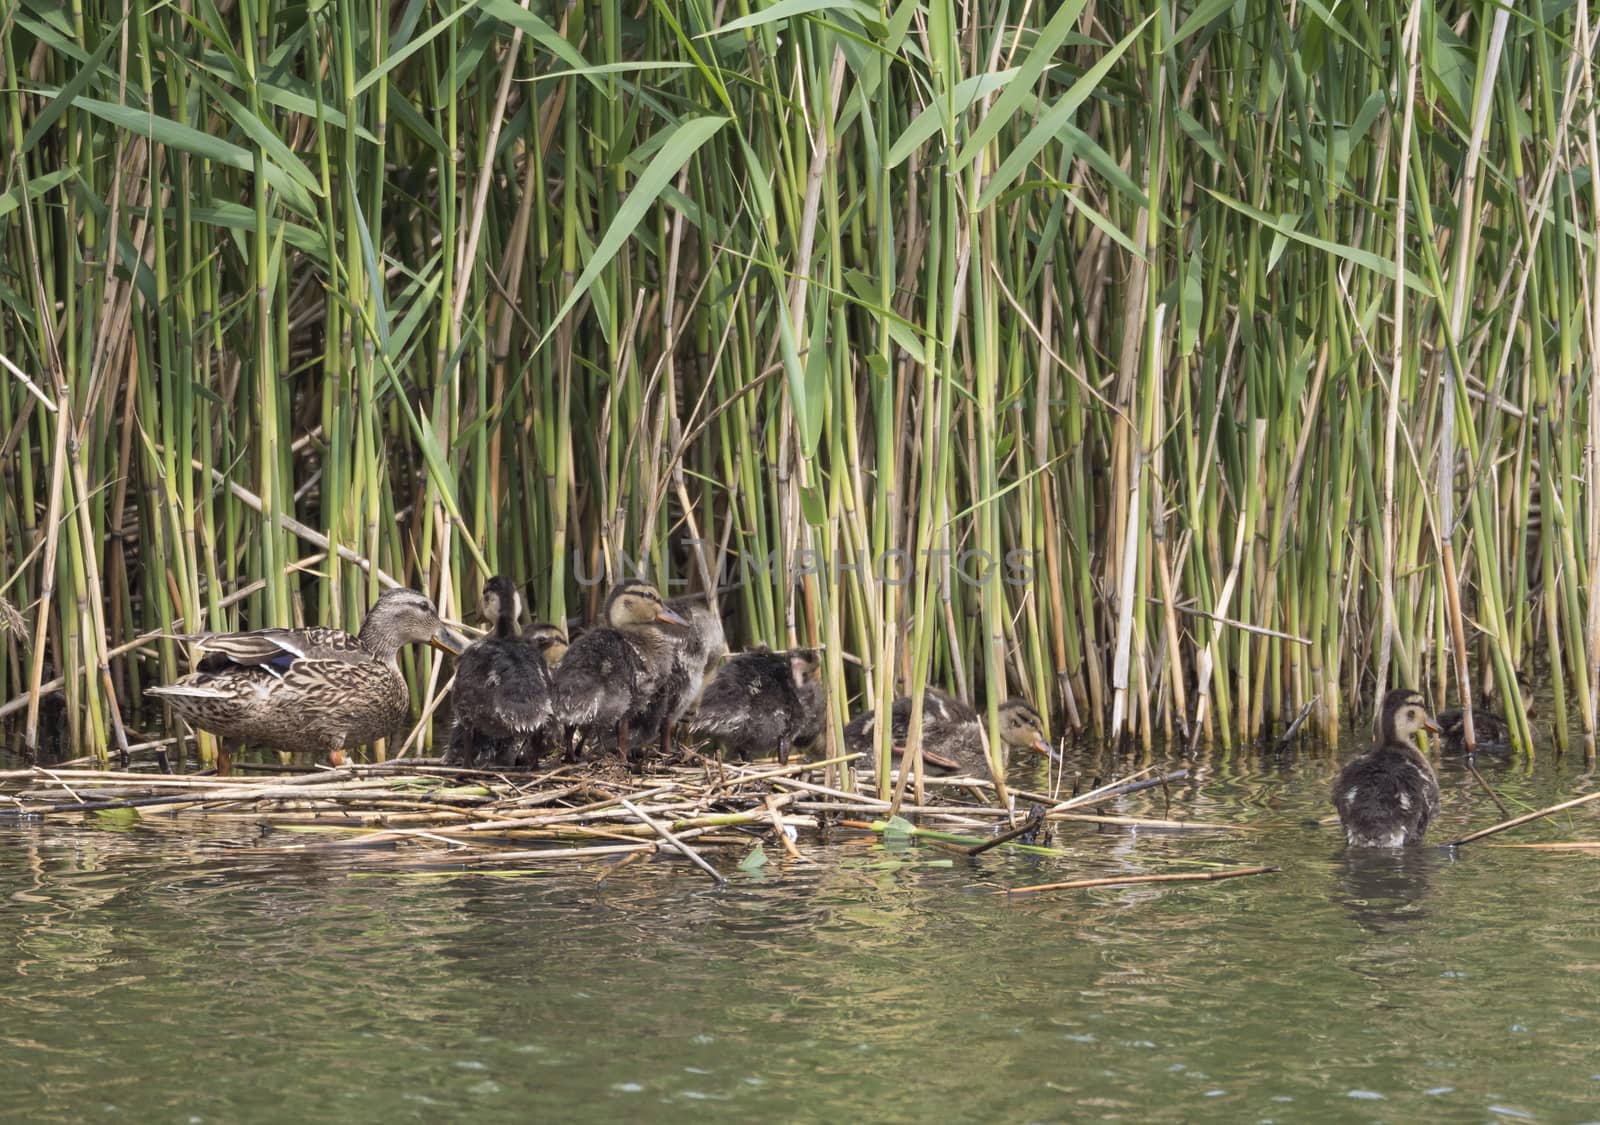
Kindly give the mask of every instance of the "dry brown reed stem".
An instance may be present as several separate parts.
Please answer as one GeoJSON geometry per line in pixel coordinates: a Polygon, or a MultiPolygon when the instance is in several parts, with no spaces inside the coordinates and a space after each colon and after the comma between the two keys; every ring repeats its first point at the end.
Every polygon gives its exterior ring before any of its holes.
{"type": "Polygon", "coordinates": [[[764,799],[764,805],[771,820],[775,836],[790,858],[799,861],[804,859],[788,832],[786,824],[781,814],[780,805],[785,802],[793,804],[792,795],[781,799],[769,793],[764,799]]]}
{"type": "Polygon", "coordinates": [[[1476,768],[1472,762],[1468,761],[1464,764],[1483,789],[1504,815],[1509,819],[1512,815],[1506,805],[1476,768]]]}
{"type": "Polygon", "coordinates": [[[624,798],[619,803],[675,848],[685,857],[706,873],[719,885],[725,885],[728,879],[680,838],[676,836],[665,826],[655,820],[624,798]]]}
{"type": "Polygon", "coordinates": [[[763,769],[757,772],[728,772],[738,768],[723,766],[728,776],[712,786],[711,791],[715,792],[740,783],[766,780],[782,777],[786,777],[863,757],[861,753],[852,753],[817,761],[798,763],[772,769],[763,769]]]}
{"type": "Polygon", "coordinates": [[[1445,846],[1455,847],[1478,840],[1508,829],[1564,810],[1582,805],[1600,798],[1600,791],[1579,797],[1504,821],[1451,841],[1445,846]]]}
{"type": "Polygon", "coordinates": [[[1210,882],[1277,872],[1280,868],[1273,866],[1255,866],[1211,872],[1183,873],[1097,878],[1011,888],[993,892],[994,894],[1007,896],[1086,888],[1166,883],[1210,882]]]}

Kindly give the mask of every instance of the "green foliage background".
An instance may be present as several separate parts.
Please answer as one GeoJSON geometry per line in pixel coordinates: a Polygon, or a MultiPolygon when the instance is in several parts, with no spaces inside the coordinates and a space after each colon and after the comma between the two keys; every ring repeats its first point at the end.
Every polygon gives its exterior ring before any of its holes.
{"type": "MultiPolygon", "coordinates": [[[[1089,730],[1236,741],[1284,723],[1305,703],[1324,732],[1385,683],[1419,683],[1440,704],[1481,682],[1520,720],[1515,669],[1553,673],[1558,731],[1594,732],[1600,543],[1592,359],[1600,350],[1595,30],[1586,4],[1166,2],[868,0],[314,3],[0,0],[0,576],[41,643],[10,631],[0,672],[7,712],[34,721],[27,690],[62,672],[72,737],[95,752],[115,745],[144,684],[179,673],[181,652],[158,632],[316,620],[354,625],[382,581],[413,583],[460,617],[491,570],[529,581],[538,616],[581,619],[600,589],[582,582],[634,558],[659,579],[702,589],[717,570],[749,580],[718,590],[737,642],[824,644],[837,716],[930,678],[991,701],[1021,692],[1089,730]],[[1031,582],[941,580],[939,566],[881,567],[894,551],[980,560],[1023,551],[1031,582]]],[[[418,695],[441,677],[419,653],[418,695]]]]}

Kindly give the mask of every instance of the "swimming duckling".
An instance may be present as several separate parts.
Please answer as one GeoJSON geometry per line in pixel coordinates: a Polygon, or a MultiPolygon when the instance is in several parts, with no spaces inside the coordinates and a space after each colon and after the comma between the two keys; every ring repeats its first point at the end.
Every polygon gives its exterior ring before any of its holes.
{"type": "Polygon", "coordinates": [[[746,762],[754,755],[776,751],[780,764],[787,764],[791,748],[809,746],[821,735],[825,721],[825,693],[820,656],[815,649],[795,649],[777,653],[763,648],[739,654],[728,660],[705,687],[698,709],[687,719],[691,731],[714,740],[746,762]]]}
{"type": "MultiPolygon", "coordinates": [[[[653,739],[666,712],[665,695],[674,664],[672,643],[658,623],[685,625],[683,617],[664,605],[657,590],[644,582],[626,581],[613,586],[602,609],[603,624],[587,631],[571,643],[554,671],[555,709],[562,722],[587,745],[613,734],[625,759],[629,725],[642,726],[653,739]]],[[[575,757],[576,746],[569,740],[568,759],[575,757]]]]}
{"type": "Polygon", "coordinates": [[[454,690],[455,720],[446,762],[473,767],[479,764],[505,764],[528,759],[536,769],[545,747],[559,734],[559,724],[554,711],[550,653],[564,651],[566,639],[551,626],[537,626],[524,636],[516,632],[523,602],[513,581],[497,575],[484,584],[478,610],[493,632],[472,644],[460,657],[454,690]]]}
{"type": "Polygon", "coordinates": [[[371,743],[392,733],[410,715],[409,689],[397,666],[398,649],[408,644],[428,643],[449,653],[462,652],[462,641],[442,623],[431,600],[418,591],[402,588],[385,591],[376,601],[356,636],[335,628],[267,629],[235,633],[178,636],[205,651],[194,672],[171,685],[146,689],[146,694],[166,699],[176,713],[193,725],[223,739],[283,750],[322,752],[337,764],[344,749],[371,743]]]}
{"type": "MultiPolygon", "coordinates": [[[[1490,696],[1486,691],[1482,704],[1473,708],[1473,719],[1476,751],[1496,752],[1508,750],[1512,747],[1511,724],[1506,718],[1488,709],[1490,696]]],[[[1464,716],[1460,708],[1451,708],[1440,712],[1436,718],[1440,728],[1442,750],[1453,753],[1466,753],[1464,716]]],[[[1535,716],[1535,704],[1531,685],[1520,671],[1517,680],[1526,715],[1531,719],[1535,716]]]]}
{"type": "MultiPolygon", "coordinates": [[[[1510,723],[1496,713],[1483,709],[1473,708],[1473,719],[1476,751],[1497,751],[1510,749],[1510,723]]],[[[1436,718],[1440,731],[1442,749],[1454,753],[1466,753],[1464,712],[1458,708],[1451,708],[1440,712],[1436,718]]]]}
{"type": "MultiPolygon", "coordinates": [[[[928,688],[924,696],[922,741],[924,761],[931,772],[954,773],[966,776],[989,776],[991,770],[983,742],[983,719],[968,705],[938,688],[928,688]]],[[[999,733],[1005,752],[1015,748],[1031,750],[1054,759],[1058,758],[1044,736],[1042,719],[1031,705],[1019,698],[1005,700],[999,707],[999,733]]],[[[847,750],[868,755],[858,761],[858,767],[871,775],[877,766],[872,756],[876,712],[866,712],[853,718],[843,732],[847,750]]],[[[911,698],[898,697],[891,707],[891,738],[897,754],[904,749],[911,712],[911,698]]]]}
{"type": "Polygon", "coordinates": [[[1373,749],[1346,764],[1335,781],[1332,797],[1350,846],[1369,847],[1394,847],[1421,842],[1429,822],[1439,811],[1440,797],[1438,782],[1426,758],[1414,745],[1412,739],[1419,730],[1438,732],[1439,727],[1429,715],[1423,695],[1410,689],[1394,689],[1384,699],[1379,717],[1379,737],[1373,749]]]}

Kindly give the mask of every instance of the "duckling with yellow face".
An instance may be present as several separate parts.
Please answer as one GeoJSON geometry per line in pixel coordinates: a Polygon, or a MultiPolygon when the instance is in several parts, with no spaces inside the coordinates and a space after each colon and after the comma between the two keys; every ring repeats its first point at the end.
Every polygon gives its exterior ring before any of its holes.
{"type": "Polygon", "coordinates": [[[554,673],[555,712],[570,732],[568,758],[576,757],[575,737],[581,737],[586,745],[614,737],[625,761],[630,725],[642,727],[653,738],[665,714],[674,661],[672,640],[662,631],[662,625],[686,625],[683,616],[665,605],[654,586],[629,580],[612,587],[602,610],[603,624],[583,633],[568,647],[554,673]]]}
{"type": "Polygon", "coordinates": [[[1426,757],[1413,745],[1414,736],[1424,729],[1438,734],[1439,728],[1420,693],[1407,689],[1396,689],[1386,696],[1379,713],[1379,736],[1373,749],[1347,763],[1334,782],[1332,797],[1350,847],[1397,847],[1421,842],[1428,825],[1441,808],[1438,781],[1426,757]]]}

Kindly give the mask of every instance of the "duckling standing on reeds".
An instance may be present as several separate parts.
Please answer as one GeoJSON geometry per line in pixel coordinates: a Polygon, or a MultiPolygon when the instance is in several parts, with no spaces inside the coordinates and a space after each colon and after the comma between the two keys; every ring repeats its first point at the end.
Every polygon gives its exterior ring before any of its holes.
{"type": "Polygon", "coordinates": [[[793,649],[783,653],[760,649],[733,656],[706,686],[697,709],[687,722],[694,733],[711,738],[746,762],[753,756],[776,752],[780,764],[787,764],[791,748],[806,748],[821,735],[825,721],[825,693],[820,656],[815,649],[793,649]]]}
{"type": "Polygon", "coordinates": [[[699,644],[698,634],[686,610],[666,603],[655,586],[640,579],[626,579],[614,588],[610,596],[640,599],[654,608],[654,617],[643,627],[628,631],[627,637],[639,656],[641,668],[635,709],[628,719],[630,729],[640,732],[638,762],[640,774],[647,768],[651,745],[659,742],[663,758],[670,750],[670,731],[673,718],[690,685],[690,668],[682,656],[686,645],[699,644]]]}
{"type": "Polygon", "coordinates": [[[463,766],[529,764],[536,769],[546,748],[559,738],[560,724],[554,711],[551,664],[559,660],[566,647],[565,638],[553,626],[539,625],[519,636],[517,625],[523,602],[515,582],[497,575],[484,584],[478,611],[492,631],[468,647],[458,663],[454,692],[455,720],[446,762],[463,766]]]}
{"type": "Polygon", "coordinates": [[[327,627],[186,635],[176,637],[204,650],[194,672],[171,685],[146,689],[146,694],[166,699],[182,719],[225,740],[284,750],[321,752],[337,765],[343,750],[370,743],[393,733],[410,714],[409,690],[397,666],[400,647],[423,642],[450,653],[462,652],[463,642],[442,623],[432,602],[419,591],[401,588],[385,591],[369,611],[358,635],[327,627]]]}
{"type": "Polygon", "coordinates": [[[686,626],[684,617],[665,605],[654,586],[630,580],[615,585],[608,595],[602,611],[603,624],[580,635],[566,651],[554,673],[555,704],[557,715],[570,731],[568,758],[576,757],[575,737],[581,737],[586,746],[613,736],[625,761],[629,726],[642,727],[653,740],[668,710],[667,693],[675,665],[673,642],[662,630],[662,625],[686,626]]]}
{"type": "Polygon", "coordinates": [[[668,732],[698,706],[707,681],[707,676],[719,666],[728,652],[725,632],[719,615],[706,604],[698,600],[677,599],[669,604],[689,621],[688,628],[673,630],[677,641],[676,657],[683,672],[683,685],[668,717],[668,732]]]}
{"type": "MultiPolygon", "coordinates": [[[[932,772],[954,773],[966,776],[990,776],[990,760],[984,747],[982,719],[972,707],[938,688],[928,688],[924,695],[922,739],[923,760],[932,772]]],[[[1010,749],[1027,749],[1058,761],[1044,734],[1043,722],[1037,711],[1024,700],[1012,697],[999,706],[999,731],[1004,757],[1010,749]]],[[[869,774],[875,772],[876,764],[872,755],[876,713],[868,711],[853,718],[843,731],[847,750],[867,755],[857,765],[869,774]]],[[[903,751],[908,733],[912,701],[908,696],[894,699],[891,709],[891,737],[896,755],[903,751]]]]}
{"type": "Polygon", "coordinates": [[[1379,736],[1373,749],[1346,764],[1335,781],[1332,797],[1350,847],[1396,847],[1420,842],[1440,806],[1439,785],[1428,761],[1412,742],[1418,730],[1440,731],[1419,692],[1399,688],[1386,695],[1380,711],[1379,736]]]}

